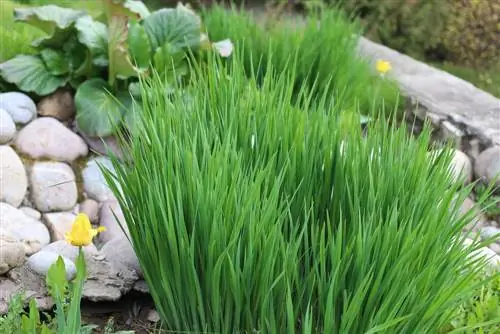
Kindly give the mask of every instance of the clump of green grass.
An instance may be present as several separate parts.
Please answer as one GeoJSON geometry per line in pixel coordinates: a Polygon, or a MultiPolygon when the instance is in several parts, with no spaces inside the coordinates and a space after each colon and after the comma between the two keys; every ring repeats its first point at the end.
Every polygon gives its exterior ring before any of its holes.
{"type": "Polygon", "coordinates": [[[409,138],[404,127],[397,129],[382,121],[373,124],[366,138],[361,138],[359,125],[338,128],[337,112],[325,112],[329,97],[326,91],[313,102],[309,90],[293,87],[296,78],[289,67],[277,71],[271,58],[265,65],[265,76],[248,78],[241,61],[246,57],[237,51],[228,67],[210,58],[207,67],[197,68],[188,104],[185,90],[166,97],[164,84],[157,78],[143,83],[144,113],[140,124],[126,145],[129,159],[123,163],[112,157],[117,175],[105,174],[122,206],[133,244],[166,330],[199,332],[346,333],[435,333],[453,317],[456,308],[472,294],[474,280],[480,277],[485,261],[468,256],[480,245],[463,246],[462,228],[473,220],[470,215],[459,217],[456,193],[463,199],[471,190],[452,183],[449,168],[451,153],[445,150],[433,163],[429,161],[430,130],[426,128],[417,140],[409,138]]]}
{"type": "Polygon", "coordinates": [[[397,86],[392,82],[373,75],[373,70],[367,62],[357,55],[357,46],[360,29],[339,9],[326,9],[317,17],[312,15],[307,21],[295,20],[261,19],[259,24],[253,14],[235,9],[229,10],[219,7],[214,7],[203,13],[204,23],[212,39],[229,38],[235,43],[236,48],[243,49],[243,65],[249,77],[255,72],[258,81],[265,77],[267,68],[266,64],[270,61],[277,70],[287,69],[294,78],[292,84],[296,92],[306,88],[314,93],[314,98],[328,97],[338,111],[352,112],[358,108],[364,114],[374,114],[384,103],[387,110],[403,109],[397,86]]]}

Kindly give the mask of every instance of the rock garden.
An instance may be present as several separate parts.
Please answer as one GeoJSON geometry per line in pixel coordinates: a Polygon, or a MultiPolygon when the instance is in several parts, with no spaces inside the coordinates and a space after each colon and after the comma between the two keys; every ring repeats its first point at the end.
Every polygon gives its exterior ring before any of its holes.
{"type": "Polygon", "coordinates": [[[356,27],[337,10],[326,10],[318,24],[310,17],[297,21],[275,17],[260,23],[261,16],[215,6],[198,14],[183,5],[154,12],[138,1],[104,1],[87,12],[84,7],[28,6],[15,4],[14,20],[45,32],[42,37],[33,32],[32,50],[1,61],[0,68],[0,297],[0,333],[104,333],[203,332],[378,333],[446,333],[460,329],[468,333],[497,333],[500,314],[500,100],[461,80],[380,45],[356,37],[356,27]],[[85,228],[92,242],[76,245],[70,238],[86,218],[92,224],[85,228]],[[487,293],[477,297],[477,284],[487,293]]]}

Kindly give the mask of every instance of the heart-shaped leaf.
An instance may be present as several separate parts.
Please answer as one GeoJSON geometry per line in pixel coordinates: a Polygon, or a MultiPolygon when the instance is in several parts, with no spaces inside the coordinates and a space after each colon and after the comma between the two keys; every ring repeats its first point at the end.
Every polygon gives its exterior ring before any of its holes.
{"type": "Polygon", "coordinates": [[[55,76],[47,69],[43,61],[40,57],[29,55],[19,55],[0,65],[0,74],[3,79],[8,82],[14,84],[21,90],[27,92],[33,92],[41,96],[45,96],[53,92],[68,83],[69,78],[65,76],[55,76]]]}
{"type": "Polygon", "coordinates": [[[66,61],[64,53],[62,52],[51,49],[43,49],[40,54],[41,57],[50,73],[56,76],[59,75],[63,75],[68,73],[70,69],[67,61],[66,61]]]}
{"type": "Polygon", "coordinates": [[[167,83],[171,83],[173,79],[174,80],[187,74],[188,72],[188,68],[186,62],[186,53],[174,47],[173,48],[171,44],[167,43],[161,47],[157,48],[153,57],[153,62],[155,70],[163,77],[166,79],[167,83]]]}
{"type": "Polygon", "coordinates": [[[74,25],[77,19],[87,15],[85,11],[80,11],[52,5],[38,7],[18,8],[14,10],[14,20],[25,22],[40,29],[48,34],[48,36],[35,40],[32,44],[32,46],[45,48],[46,47],[59,48],[74,31],[74,25]]]}
{"type": "Polygon", "coordinates": [[[180,4],[175,8],[168,8],[159,10],[153,13],[143,20],[145,30],[149,37],[154,51],[168,42],[174,48],[180,49],[189,48],[194,49],[200,46],[201,40],[201,20],[199,16],[191,10],[180,4]]]}
{"type": "Polygon", "coordinates": [[[89,16],[85,16],[80,18],[76,21],[75,26],[78,32],[78,41],[89,48],[94,59],[94,64],[98,66],[107,66],[108,52],[108,30],[105,24],[95,20],[89,16]]]}
{"type": "Polygon", "coordinates": [[[151,44],[148,36],[143,26],[136,21],[129,22],[128,35],[128,45],[130,57],[133,63],[138,69],[145,70],[150,66],[151,58],[151,44]]]}
{"type": "Polygon", "coordinates": [[[105,137],[113,134],[119,128],[126,107],[130,105],[131,95],[127,92],[121,92],[112,96],[111,88],[106,81],[99,78],[95,78],[86,81],[78,87],[75,97],[75,103],[77,111],[76,120],[79,129],[90,136],[105,137]]]}

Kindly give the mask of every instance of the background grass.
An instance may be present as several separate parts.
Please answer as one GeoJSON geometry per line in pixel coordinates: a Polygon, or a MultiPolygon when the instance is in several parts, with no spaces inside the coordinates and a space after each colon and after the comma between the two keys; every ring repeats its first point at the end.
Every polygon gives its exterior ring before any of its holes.
{"type": "Polygon", "coordinates": [[[259,82],[265,76],[268,62],[278,69],[287,69],[295,80],[290,83],[296,91],[306,89],[312,92],[313,98],[327,96],[336,110],[353,111],[358,108],[363,114],[373,114],[384,102],[387,112],[403,108],[402,99],[398,99],[399,91],[395,83],[377,77],[366,61],[358,57],[356,49],[358,28],[339,10],[327,10],[321,14],[321,27],[317,25],[314,19],[305,25],[301,22],[270,20],[268,25],[259,24],[251,14],[234,9],[228,10],[216,6],[203,13],[204,22],[212,40],[230,38],[235,44],[237,49],[244,49],[243,62],[247,76],[255,72],[259,82]]]}

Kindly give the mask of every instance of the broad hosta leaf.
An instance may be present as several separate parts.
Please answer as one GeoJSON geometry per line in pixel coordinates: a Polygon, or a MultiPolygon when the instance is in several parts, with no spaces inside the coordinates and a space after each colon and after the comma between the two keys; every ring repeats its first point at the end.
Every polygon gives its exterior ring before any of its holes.
{"type": "Polygon", "coordinates": [[[69,70],[69,65],[67,61],[63,52],[50,49],[45,49],[41,51],[40,55],[44,62],[46,67],[50,73],[56,76],[59,75],[63,75],[68,73],[70,69],[69,70]]]}
{"type": "Polygon", "coordinates": [[[128,45],[130,57],[132,61],[135,66],[142,70],[146,69],[150,66],[151,58],[151,44],[148,36],[143,26],[134,21],[129,23],[128,34],[128,45]]]}
{"type": "Polygon", "coordinates": [[[36,56],[26,55],[19,55],[0,65],[0,74],[5,81],[15,84],[20,90],[27,92],[33,92],[41,96],[47,95],[53,92],[58,88],[63,86],[67,83],[69,79],[63,76],[53,76],[46,67],[42,59],[36,56]]]}
{"type": "Polygon", "coordinates": [[[75,35],[63,45],[63,50],[71,72],[73,77],[76,78],[84,76],[92,76],[93,72],[92,73],[93,68],[92,65],[95,60],[92,55],[89,49],[84,45],[78,42],[76,36],[75,35]]]}
{"type": "Polygon", "coordinates": [[[170,42],[173,48],[197,48],[201,42],[201,20],[199,16],[185,6],[179,5],[175,9],[171,8],[158,10],[143,20],[144,27],[151,41],[154,50],[170,42]]]}
{"type": "Polygon", "coordinates": [[[53,5],[46,5],[46,6],[26,8],[18,8],[14,10],[14,21],[23,21],[42,30],[50,35],[53,34],[56,29],[65,29],[71,27],[76,21],[80,17],[87,15],[86,12],[61,7],[53,5]]]}
{"type": "Polygon", "coordinates": [[[19,8],[14,10],[14,19],[17,21],[23,21],[42,30],[48,34],[48,36],[36,40],[31,44],[36,47],[47,47],[58,48],[63,44],[70,35],[74,33],[74,25],[77,19],[87,15],[84,11],[79,11],[67,8],[64,8],[53,5],[49,5],[45,6],[28,8],[19,8]]]}
{"type": "Polygon", "coordinates": [[[114,16],[126,16],[132,18],[142,19],[150,15],[150,13],[148,9],[142,1],[130,0],[104,0],[106,1],[108,20],[114,16]]]}
{"type": "Polygon", "coordinates": [[[124,120],[124,124],[127,129],[132,133],[137,130],[140,124],[142,118],[140,117],[142,112],[142,108],[139,101],[138,100],[132,99],[130,99],[130,103],[126,108],[124,120]]]}
{"type": "Polygon", "coordinates": [[[157,70],[160,75],[164,76],[168,83],[169,82],[188,73],[188,68],[185,60],[186,55],[185,52],[174,47],[173,48],[171,44],[167,43],[159,48],[157,48],[153,57],[153,62],[155,70],[157,70]]]}
{"type": "Polygon", "coordinates": [[[87,47],[88,47],[91,52],[94,59],[93,63],[98,66],[107,66],[108,50],[108,30],[105,24],[95,20],[89,16],[85,16],[77,19],[75,26],[78,32],[78,41],[87,47]]]}
{"type": "Polygon", "coordinates": [[[109,75],[113,81],[116,78],[125,79],[137,75],[128,55],[127,38],[127,27],[128,21],[126,17],[117,17],[112,18],[108,27],[109,31],[108,56],[109,54],[109,75]]]}
{"type": "Polygon", "coordinates": [[[123,92],[113,96],[111,92],[111,88],[106,81],[99,78],[95,78],[87,81],[78,87],[75,97],[75,103],[77,111],[76,119],[78,127],[89,136],[94,136],[103,137],[111,135],[115,132],[120,125],[126,106],[130,105],[131,95],[127,92],[123,92]]]}

